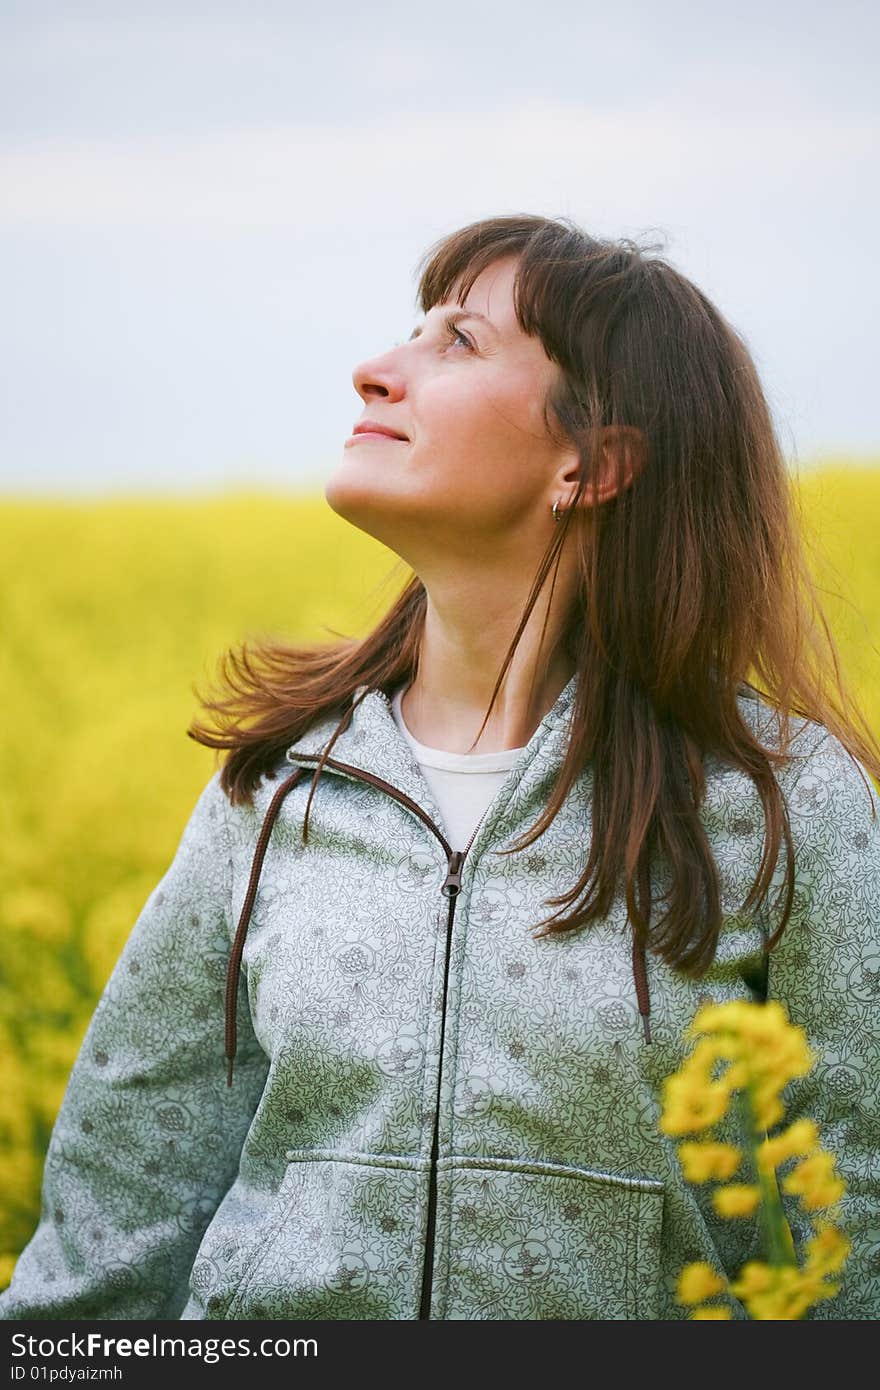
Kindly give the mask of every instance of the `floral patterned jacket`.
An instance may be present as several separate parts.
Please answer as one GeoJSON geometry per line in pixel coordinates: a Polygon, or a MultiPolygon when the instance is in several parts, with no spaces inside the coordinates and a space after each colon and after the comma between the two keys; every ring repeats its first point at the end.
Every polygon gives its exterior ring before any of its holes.
{"type": "MultiPolygon", "coordinates": [[[[815,1308],[815,1318],[880,1318],[880,823],[877,793],[864,769],[825,728],[805,720],[781,776],[798,856],[795,908],[778,948],[761,958],[767,916],[740,911],[763,846],[763,808],[751,780],[707,758],[707,798],[699,811],[719,867],[725,921],[714,966],[701,981],[686,980],[649,951],[641,1000],[622,896],[601,926],[535,939],[530,930],[552,910],[545,901],[575,882],[589,843],[591,773],[582,774],[550,828],[532,847],[506,857],[497,853],[536,821],[562,760],[577,676],[544,718],[487,810],[463,859],[445,845],[440,813],[382,692],[365,689],[312,799],[307,846],[300,835],[311,778],[305,774],[281,800],[266,848],[231,1011],[238,1041],[231,1086],[224,1056],[224,983],[261,828],[273,797],[295,767],[312,769],[334,723],[315,725],[261,783],[254,807],[230,807],[215,773],[202,792],[169,869],[144,906],[96,1009],[69,1081],[44,1164],[42,1218],[0,1302],[3,1319],[677,1319],[688,1315],[675,1301],[676,1274],[687,1261],[706,1260],[732,1276],[757,1247],[754,1220],[716,1218],[707,1188],[683,1182],[673,1144],[657,1130],[661,1081],[682,1062],[685,1030],[703,1000],[779,998],[807,1035],[818,1065],[785,1093],[787,1119],[811,1115],[848,1186],[840,1217],[854,1245],[838,1297],[815,1308]]],[[[742,687],[741,710],[764,735],[770,708],[742,687]]],[[[807,1235],[793,1198],[787,1202],[796,1242],[807,1235]]],[[[771,894],[783,879],[784,842],[771,894]]]]}

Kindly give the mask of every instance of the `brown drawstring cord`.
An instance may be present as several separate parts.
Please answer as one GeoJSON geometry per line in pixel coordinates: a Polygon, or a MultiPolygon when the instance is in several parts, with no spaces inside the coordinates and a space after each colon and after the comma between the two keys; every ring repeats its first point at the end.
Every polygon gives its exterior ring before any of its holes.
{"type": "Polygon", "coordinates": [[[650,1004],[644,946],[637,942],[634,936],[633,945],[633,974],[636,990],[639,1012],[642,1017],[645,1041],[651,1044],[650,1019],[650,1004]]]}
{"type": "Polygon", "coordinates": [[[232,1086],[233,1062],[237,1048],[236,1010],[240,969],[242,954],[266,849],[277,814],[284,797],[310,769],[299,767],[278,787],[271,801],[260,831],[253,859],[249,882],[238,924],[228,965],[225,1004],[226,1027],[227,1087],[232,1086]]]}
{"type": "MultiPolygon", "coordinates": [[[[651,1044],[650,1017],[650,999],[647,975],[645,947],[634,926],[633,931],[632,967],[639,1012],[642,1018],[645,1041],[651,1044]]],[[[646,918],[647,923],[650,919],[650,868],[647,860],[644,856],[639,871],[640,911],[646,918]]]]}

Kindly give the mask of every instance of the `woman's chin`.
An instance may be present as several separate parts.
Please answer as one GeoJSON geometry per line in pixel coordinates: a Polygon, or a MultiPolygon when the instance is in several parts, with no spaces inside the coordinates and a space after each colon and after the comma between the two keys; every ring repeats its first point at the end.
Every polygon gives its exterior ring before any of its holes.
{"type": "Polygon", "coordinates": [[[393,529],[393,518],[400,506],[391,491],[383,487],[364,470],[357,477],[352,469],[340,466],[325,485],[324,494],[328,506],[338,515],[351,524],[387,544],[387,536],[393,529]]]}

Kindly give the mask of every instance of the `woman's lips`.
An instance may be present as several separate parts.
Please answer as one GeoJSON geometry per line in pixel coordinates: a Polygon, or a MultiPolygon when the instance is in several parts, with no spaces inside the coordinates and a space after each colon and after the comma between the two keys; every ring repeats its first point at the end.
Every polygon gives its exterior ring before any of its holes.
{"type": "Polygon", "coordinates": [[[352,435],[345,441],[346,447],[351,444],[362,441],[371,440],[379,440],[389,442],[409,442],[405,440],[385,433],[375,431],[361,431],[352,435]]]}

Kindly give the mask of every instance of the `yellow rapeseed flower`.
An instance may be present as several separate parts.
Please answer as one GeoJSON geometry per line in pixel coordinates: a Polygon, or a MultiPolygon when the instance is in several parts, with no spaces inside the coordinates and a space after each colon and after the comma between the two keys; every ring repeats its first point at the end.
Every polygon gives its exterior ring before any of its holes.
{"type": "Polygon", "coordinates": [[[698,1035],[695,1045],[683,1064],[683,1068],[697,1071],[701,1070],[709,1072],[717,1061],[725,1060],[732,1061],[739,1057],[742,1051],[741,1041],[734,1035],[726,1033],[715,1035],[698,1035]]]}
{"type": "Polygon", "coordinates": [[[773,1320],[793,1320],[801,1318],[808,1309],[823,1298],[832,1297],[837,1291],[835,1286],[824,1284],[812,1273],[791,1265],[766,1267],[771,1277],[768,1282],[738,1294],[752,1319],[773,1320]]]}
{"type": "Polygon", "coordinates": [[[678,1279],[676,1299],[679,1303],[686,1306],[698,1304],[725,1289],[725,1282],[707,1262],[695,1262],[683,1267],[678,1279]]]}
{"type": "Polygon", "coordinates": [[[29,885],[23,885],[16,889],[5,893],[0,901],[0,922],[5,936],[10,932],[20,932],[24,937],[53,946],[58,946],[68,941],[72,933],[72,916],[69,905],[59,893],[51,889],[29,885]]]}
{"type": "Polygon", "coordinates": [[[819,1140],[818,1128],[812,1119],[803,1118],[794,1122],[778,1135],[764,1140],[757,1149],[757,1157],[760,1164],[767,1170],[774,1169],[787,1159],[809,1155],[818,1146],[819,1140]]]}
{"type": "Polygon", "coordinates": [[[697,1013],[689,1031],[696,1044],[679,1069],[664,1081],[660,1131],[673,1137],[700,1136],[678,1146],[679,1159],[686,1181],[727,1183],[712,1193],[713,1209],[724,1218],[750,1217],[759,1211],[768,1262],[749,1261],[729,1284],[707,1264],[689,1264],[679,1276],[677,1301],[692,1308],[691,1319],[727,1320],[733,1316],[729,1308],[705,1300],[724,1290],[740,1299],[751,1319],[799,1319],[819,1301],[833,1297],[839,1289],[830,1279],[842,1268],[851,1247],[847,1238],[829,1222],[817,1221],[800,1263],[781,1202],[776,1168],[793,1159],[800,1160],[781,1182],[782,1190],[800,1195],[802,1208],[809,1213],[832,1204],[846,1191],[831,1155],[820,1149],[818,1127],[810,1117],[799,1118],[771,1138],[768,1134],[784,1117],[782,1094],[789,1082],[808,1073],[815,1061],[803,1029],[791,1024],[781,1003],[758,1004],[741,1001],[706,1006],[697,1013]],[[734,1092],[741,1091],[747,1156],[757,1169],[758,1182],[730,1183],[745,1155],[735,1144],[719,1142],[711,1133],[713,1125],[726,1114],[734,1092]]]}
{"type": "Polygon", "coordinates": [[[736,1035],[743,1031],[748,1022],[748,1018],[744,1001],[736,1000],[720,1004],[716,1003],[704,1005],[698,1010],[689,1027],[688,1034],[691,1038],[713,1033],[729,1033],[736,1035]]]}
{"type": "Polygon", "coordinates": [[[814,1273],[820,1276],[839,1272],[850,1251],[851,1245],[847,1237],[838,1229],[825,1220],[818,1223],[817,1233],[806,1244],[807,1259],[806,1266],[814,1273]]]}
{"type": "Polygon", "coordinates": [[[5,1289],[11,1281],[12,1276],[18,1256],[14,1253],[8,1252],[0,1254],[0,1290],[5,1289]]]}
{"type": "Polygon", "coordinates": [[[678,1074],[666,1079],[664,1086],[663,1113],[659,1122],[662,1131],[672,1137],[708,1129],[718,1122],[726,1113],[730,1100],[730,1091],[722,1083],[712,1082],[706,1083],[695,1077],[678,1074]]]}
{"type": "Polygon", "coordinates": [[[772,1128],[784,1118],[784,1108],[780,1098],[781,1085],[774,1081],[754,1084],[750,1090],[750,1099],[755,1123],[759,1130],[765,1131],[772,1128]]]}
{"type": "Polygon", "coordinates": [[[682,1143],[678,1149],[678,1155],[687,1181],[697,1183],[713,1180],[726,1181],[732,1177],[739,1167],[742,1155],[740,1150],[733,1145],[709,1141],[682,1143]]]}
{"type": "Polygon", "coordinates": [[[788,1193],[800,1195],[802,1208],[807,1211],[819,1210],[833,1204],[845,1193],[845,1185],[835,1172],[835,1160],[833,1154],[820,1150],[804,1158],[782,1181],[782,1189],[788,1193]]]}
{"type": "Polygon", "coordinates": [[[725,1003],[704,1005],[697,1013],[689,1030],[692,1037],[703,1034],[728,1033],[745,1039],[765,1041],[779,1035],[782,1029],[790,1026],[784,1011],[777,1001],[770,1001],[759,1008],[744,1000],[733,1000],[725,1003]]]}
{"type": "Polygon", "coordinates": [[[690,1036],[695,1037],[706,1034],[732,1034],[730,1055],[738,1055],[737,1048],[749,1054],[751,1061],[758,1071],[781,1077],[785,1071],[787,1080],[808,1073],[814,1061],[804,1031],[790,1022],[782,1005],[777,1000],[758,1005],[740,1001],[731,1001],[724,1004],[708,1005],[699,1010],[689,1029],[690,1036]]]}
{"type": "Polygon", "coordinates": [[[738,1278],[730,1283],[730,1291],[742,1301],[746,1301],[756,1294],[762,1294],[772,1287],[774,1282],[774,1268],[761,1261],[749,1261],[742,1268],[738,1278]]]}
{"type": "Polygon", "coordinates": [[[723,1217],[738,1217],[751,1215],[757,1207],[760,1199],[760,1190],[758,1186],[742,1184],[733,1184],[717,1189],[713,1194],[713,1204],[718,1214],[723,1217]]]}

